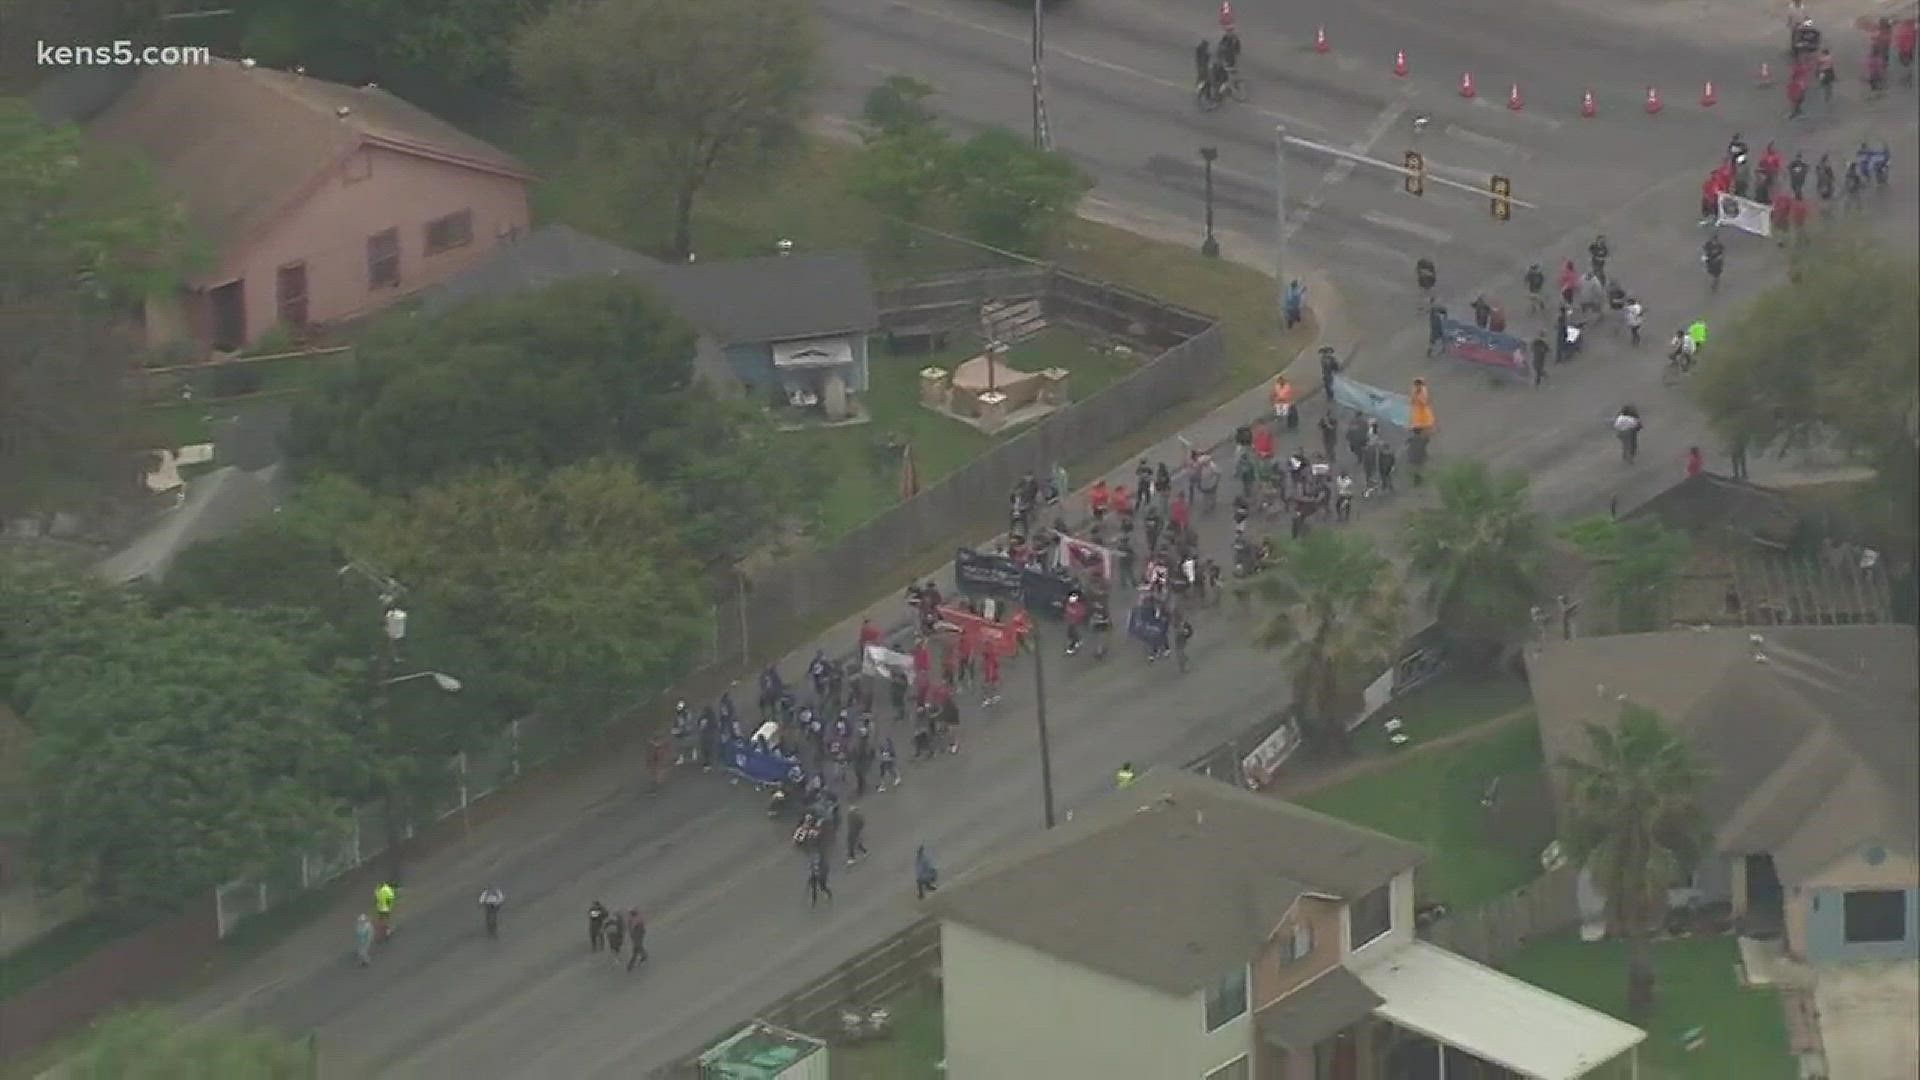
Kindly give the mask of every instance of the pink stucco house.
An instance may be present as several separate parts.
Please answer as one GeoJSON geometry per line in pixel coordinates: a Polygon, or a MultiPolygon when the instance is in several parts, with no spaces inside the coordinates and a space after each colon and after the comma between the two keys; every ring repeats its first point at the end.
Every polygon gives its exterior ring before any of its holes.
{"type": "Polygon", "coordinates": [[[345,86],[239,61],[217,60],[207,65],[143,68],[97,99],[81,120],[89,134],[144,154],[179,197],[211,254],[210,262],[177,296],[150,301],[144,314],[149,343],[188,340],[221,351],[243,347],[277,325],[297,330],[360,316],[456,274],[529,225],[529,170],[511,156],[379,88],[345,86]]]}

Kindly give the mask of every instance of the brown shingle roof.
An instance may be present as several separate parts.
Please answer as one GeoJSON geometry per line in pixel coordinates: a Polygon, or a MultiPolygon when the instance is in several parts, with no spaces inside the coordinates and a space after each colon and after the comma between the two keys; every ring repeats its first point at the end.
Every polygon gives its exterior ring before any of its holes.
{"type": "Polygon", "coordinates": [[[1426,858],[1420,847],[1271,798],[1257,796],[1185,771],[1156,770],[1143,775],[1129,788],[1108,793],[1066,822],[974,867],[935,894],[929,905],[943,918],[1169,994],[1188,995],[1250,960],[1303,893],[1346,899],[1374,890],[1426,858]]]}
{"type": "Polygon", "coordinates": [[[1623,697],[1657,712],[1687,737],[1712,772],[1702,799],[1718,850],[1726,854],[1772,854],[1783,881],[1802,881],[1859,844],[1878,843],[1914,855],[1920,844],[1920,679],[1915,628],[1900,625],[1771,627],[1761,631],[1721,629],[1597,637],[1552,643],[1529,659],[1529,672],[1547,758],[1582,757],[1589,751],[1584,724],[1613,722],[1623,697]]]}
{"type": "Polygon", "coordinates": [[[92,135],[142,153],[184,200],[196,226],[206,238],[222,248],[241,241],[285,210],[327,170],[363,144],[419,155],[479,170],[523,178],[532,176],[515,158],[383,90],[351,87],[227,60],[205,64],[148,68],[86,126],[92,135]]]}
{"type": "Polygon", "coordinates": [[[1311,1053],[1315,1046],[1368,1015],[1384,1001],[1345,965],[1335,965],[1322,974],[1283,996],[1255,1015],[1256,1029],[1261,1038],[1272,1046],[1299,1053],[1311,1053]]]}

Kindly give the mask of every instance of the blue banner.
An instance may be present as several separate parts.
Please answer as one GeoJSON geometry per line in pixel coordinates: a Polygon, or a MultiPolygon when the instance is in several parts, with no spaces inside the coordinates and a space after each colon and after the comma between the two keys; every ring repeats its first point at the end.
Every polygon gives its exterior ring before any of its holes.
{"type": "Polygon", "coordinates": [[[1447,355],[1478,365],[1518,374],[1530,373],[1529,349],[1527,341],[1513,335],[1481,329],[1471,324],[1448,320],[1443,323],[1443,338],[1447,355]]]}
{"type": "Polygon", "coordinates": [[[1406,430],[1410,425],[1411,402],[1407,395],[1391,392],[1336,374],[1332,379],[1333,403],[1406,430]]]}

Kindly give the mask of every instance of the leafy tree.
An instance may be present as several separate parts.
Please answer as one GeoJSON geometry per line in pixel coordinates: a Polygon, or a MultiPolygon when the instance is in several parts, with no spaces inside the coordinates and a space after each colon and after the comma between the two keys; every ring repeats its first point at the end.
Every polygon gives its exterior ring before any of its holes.
{"type": "MultiPolygon", "coordinates": [[[[338,472],[377,490],[391,493],[477,467],[553,468],[609,451],[645,455],[651,440],[707,406],[693,379],[694,334],[640,284],[618,278],[571,281],[537,292],[465,304],[434,319],[393,319],[359,349],[349,370],[297,415],[292,450],[303,463],[338,472]]],[[[663,470],[682,449],[657,447],[645,462],[663,470]]]]}
{"type": "Polygon", "coordinates": [[[645,133],[654,152],[657,171],[670,178],[673,192],[673,252],[682,259],[693,253],[692,214],[697,197],[714,174],[765,161],[770,153],[794,143],[807,112],[817,50],[810,9],[804,0],[708,0],[694,5],[672,0],[590,0],[554,10],[522,33],[513,46],[513,66],[519,80],[536,98],[558,110],[645,133]]]}
{"type": "Polygon", "coordinates": [[[1595,563],[1601,595],[1612,604],[1620,633],[1649,632],[1661,628],[1670,594],[1690,556],[1690,543],[1686,535],[1651,519],[1618,519],[1598,517],[1571,524],[1563,534],[1595,563]]]}
{"type": "Polygon", "coordinates": [[[312,1049],[265,1031],[231,1030],[188,1024],[166,1010],[135,1008],[114,1013],[95,1025],[60,1071],[74,1080],[183,1080],[190,1077],[221,1078],[247,1077],[251,1080],[306,1080],[313,1075],[312,1049]]]}
{"type": "Polygon", "coordinates": [[[1440,504],[1414,510],[1407,521],[1405,542],[1414,570],[1427,578],[1427,600],[1451,639],[1466,655],[1487,663],[1526,626],[1530,608],[1537,593],[1546,535],[1530,503],[1527,480],[1522,472],[1495,473],[1480,462],[1464,461],[1441,469],[1434,478],[1440,504]]]}
{"type": "Polygon", "coordinates": [[[1647,1017],[1654,1000],[1655,979],[1649,941],[1665,914],[1667,889],[1679,881],[1703,847],[1703,819],[1699,805],[1707,774],[1686,742],[1652,711],[1627,703],[1613,726],[1587,725],[1591,753],[1583,760],[1563,759],[1556,764],[1568,781],[1569,809],[1564,838],[1570,857],[1590,871],[1608,901],[1610,922],[1628,938],[1628,1018],[1638,1022],[1647,1017]]]}
{"type": "Polygon", "coordinates": [[[951,177],[954,148],[946,133],[931,124],[888,121],[889,126],[878,127],[867,137],[863,151],[856,157],[850,181],[851,191],[889,216],[904,221],[925,221],[933,210],[942,205],[951,177]]]}
{"type": "Polygon", "coordinates": [[[86,297],[122,305],[166,292],[206,258],[206,250],[189,228],[183,206],[163,192],[150,167],[136,157],[85,137],[75,126],[46,126],[20,99],[0,99],[0,244],[9,254],[0,261],[0,304],[31,294],[78,289],[86,297]]]}
{"type": "Polygon", "coordinates": [[[1920,492],[1920,351],[1920,273],[1911,250],[1895,250],[1843,231],[1820,240],[1797,260],[1793,280],[1766,293],[1714,339],[1711,362],[1703,365],[1692,384],[1694,394],[1723,438],[1757,452],[1834,445],[1877,471],[1877,487],[1901,510],[1900,520],[1913,521],[1920,492]]]}
{"type": "Polygon", "coordinates": [[[877,135],[890,135],[904,131],[934,127],[936,120],[935,114],[927,103],[934,93],[934,87],[923,81],[906,75],[891,75],[871,90],[864,99],[862,117],[877,135]]]}
{"type": "Polygon", "coordinates": [[[43,881],[57,885],[85,882],[107,907],[165,906],[304,849],[343,820],[342,792],[355,788],[364,769],[352,742],[334,724],[352,706],[340,679],[311,669],[311,649],[299,640],[313,628],[299,616],[270,611],[193,608],[117,621],[86,656],[61,656],[42,665],[25,720],[34,733],[34,855],[43,881]]]}
{"type": "Polygon", "coordinates": [[[0,522],[30,511],[54,509],[91,495],[132,491],[140,466],[133,439],[133,404],[127,379],[136,362],[132,344],[69,293],[47,292],[0,301],[0,522]]]}
{"type": "Polygon", "coordinates": [[[951,165],[953,172],[949,188],[959,223],[966,235],[991,245],[1025,253],[1038,253],[1091,185],[1085,175],[1062,154],[1038,148],[1011,132],[996,128],[980,133],[957,147],[951,165]]]}
{"type": "Polygon", "coordinates": [[[1319,752],[1343,753],[1347,750],[1346,711],[1365,681],[1391,660],[1402,636],[1403,593],[1393,566],[1362,536],[1321,528],[1285,550],[1281,562],[1253,580],[1244,592],[1271,607],[1255,636],[1260,645],[1281,650],[1301,720],[1303,737],[1319,752]]]}
{"type": "Polygon", "coordinates": [[[98,653],[107,637],[117,632],[118,625],[142,617],[146,612],[139,595],[110,586],[84,568],[31,549],[0,547],[0,658],[0,699],[22,714],[29,710],[42,668],[51,662],[78,663],[98,653]]]}
{"type": "Polygon", "coordinates": [[[277,66],[303,65],[324,77],[355,83],[369,79],[393,81],[426,73],[446,87],[500,88],[510,81],[510,45],[513,35],[555,6],[551,0],[339,0],[321,5],[301,0],[237,0],[244,22],[242,46],[247,55],[277,66]]]}
{"type": "Polygon", "coordinates": [[[578,720],[594,720],[646,688],[666,685],[711,635],[710,609],[702,591],[698,566],[678,544],[674,505],[629,464],[605,459],[578,463],[535,478],[503,471],[472,475],[418,491],[403,503],[386,508],[367,529],[363,549],[450,625],[471,628],[487,667],[517,706],[578,720]]]}
{"type": "Polygon", "coordinates": [[[719,400],[693,377],[694,334],[638,283],[618,278],[567,282],[536,293],[468,304],[432,320],[401,316],[365,342],[342,377],[297,412],[290,449],[307,471],[334,471],[388,495],[488,466],[543,471],[609,453],[632,461],[680,504],[671,518],[700,557],[716,561],[736,558],[815,506],[820,455],[777,440],[767,417],[743,403],[719,400]]]}

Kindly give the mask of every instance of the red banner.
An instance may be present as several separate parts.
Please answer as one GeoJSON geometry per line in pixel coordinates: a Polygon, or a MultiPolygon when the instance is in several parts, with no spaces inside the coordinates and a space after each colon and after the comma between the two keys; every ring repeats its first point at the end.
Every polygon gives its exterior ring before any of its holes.
{"type": "Polygon", "coordinates": [[[1004,659],[1015,655],[1030,624],[1025,611],[1016,611],[1008,622],[997,622],[957,607],[943,606],[938,609],[940,625],[970,641],[974,648],[991,647],[1004,659]]]}

